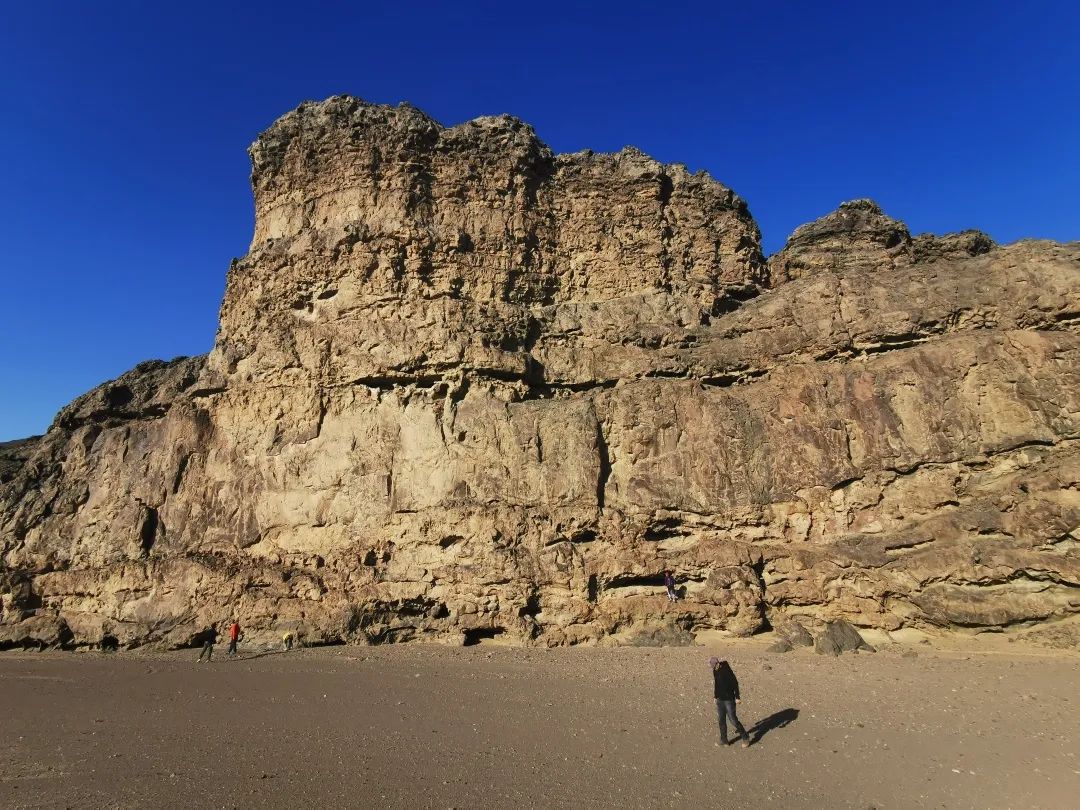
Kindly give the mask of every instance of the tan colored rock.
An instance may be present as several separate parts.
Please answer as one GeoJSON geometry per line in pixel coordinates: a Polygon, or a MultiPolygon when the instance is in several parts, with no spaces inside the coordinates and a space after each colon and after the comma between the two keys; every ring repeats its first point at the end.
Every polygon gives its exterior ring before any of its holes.
{"type": "Polygon", "coordinates": [[[913,238],[904,224],[885,215],[876,203],[867,198],[844,203],[834,212],[799,228],[794,232],[783,249],[769,260],[771,278],[776,284],[835,269],[853,270],[860,269],[887,273],[898,267],[944,260],[961,260],[991,252],[995,245],[992,239],[980,231],[972,230],[941,236],[922,234],[913,238]]]}
{"type": "Polygon", "coordinates": [[[526,124],[505,116],[444,128],[410,106],[387,108],[340,97],[299,108],[273,125],[251,148],[257,224],[250,252],[230,268],[215,349],[206,357],[144,364],[65,407],[45,436],[3,451],[0,490],[0,625],[9,644],[39,643],[42,633],[25,622],[63,622],[75,643],[190,645],[207,624],[237,616],[253,640],[276,641],[286,628],[308,643],[431,640],[468,643],[494,638],[546,645],[598,642],[661,643],[711,628],[743,635],[799,617],[817,626],[840,618],[862,627],[1019,627],[1080,614],[1080,333],[1080,246],[1028,241],[998,248],[978,233],[916,238],[866,200],[800,229],[767,265],[746,204],[708,176],[657,163],[641,153],[553,155],[526,124]],[[672,568],[684,596],[672,604],[664,596],[662,570],[672,568]]]}

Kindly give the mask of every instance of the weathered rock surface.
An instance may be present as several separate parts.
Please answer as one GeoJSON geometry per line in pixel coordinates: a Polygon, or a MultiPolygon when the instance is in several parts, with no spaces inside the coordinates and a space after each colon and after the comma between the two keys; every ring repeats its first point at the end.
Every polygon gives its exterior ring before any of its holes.
{"type": "Polygon", "coordinates": [[[973,230],[942,236],[923,234],[913,238],[905,225],[886,216],[872,200],[863,199],[844,203],[834,212],[796,230],[783,250],[770,260],[770,275],[776,283],[792,280],[826,270],[839,269],[852,270],[857,268],[885,270],[912,264],[925,263],[946,259],[963,259],[988,253],[995,245],[985,233],[973,230]]]}
{"type": "Polygon", "coordinates": [[[0,442],[0,484],[6,483],[14,478],[16,474],[33,452],[40,435],[24,439],[4,442],[0,442]]]}
{"type": "Polygon", "coordinates": [[[999,629],[1048,623],[1080,612],[1080,245],[1029,241],[998,247],[980,233],[914,237],[869,201],[857,201],[795,232],[785,249],[765,262],[757,228],[743,200],[708,176],[657,163],[641,153],[553,155],[522,122],[503,116],[445,128],[412,107],[381,107],[342,97],[303,106],[276,122],[251,148],[257,224],[249,253],[230,267],[215,349],[206,357],[144,364],[65,407],[45,436],[4,453],[0,496],[0,646],[38,642],[53,627],[53,643],[192,644],[207,623],[237,616],[254,639],[293,629],[309,642],[502,639],[552,645],[616,638],[655,640],[708,628],[745,635],[796,616],[891,630],[907,626],[999,629]],[[668,603],[661,574],[673,569],[685,598],[668,603]]]}
{"type": "Polygon", "coordinates": [[[814,638],[806,629],[803,625],[796,621],[789,620],[781,622],[775,629],[780,638],[788,644],[790,649],[797,647],[806,647],[813,646],[814,642],[814,638]]]}
{"type": "Polygon", "coordinates": [[[823,630],[814,641],[815,651],[820,654],[836,656],[846,652],[865,650],[869,652],[875,652],[874,648],[865,641],[854,627],[842,620],[829,621],[823,630]]]}

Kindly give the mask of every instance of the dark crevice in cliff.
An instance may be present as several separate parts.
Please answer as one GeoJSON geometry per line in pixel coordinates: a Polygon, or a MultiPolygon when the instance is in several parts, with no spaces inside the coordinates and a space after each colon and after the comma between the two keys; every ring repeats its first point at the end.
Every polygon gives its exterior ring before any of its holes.
{"type": "Polygon", "coordinates": [[[534,590],[528,596],[519,611],[519,615],[523,617],[534,617],[541,613],[542,609],[541,597],[539,593],[534,590]]]}
{"type": "Polygon", "coordinates": [[[177,470],[174,476],[171,488],[173,494],[178,493],[191,458],[192,453],[185,453],[181,458],[178,464],[177,470]]]}
{"type": "Polygon", "coordinates": [[[926,343],[930,340],[930,336],[918,334],[882,336],[879,343],[862,345],[852,344],[853,357],[863,357],[895,350],[903,349],[926,343]]]}
{"type": "Polygon", "coordinates": [[[605,496],[607,484],[610,477],[612,468],[609,448],[603,428],[603,423],[598,420],[596,424],[596,435],[595,444],[599,462],[596,489],[596,498],[598,509],[603,510],[605,506],[605,496]]]}
{"type": "Polygon", "coordinates": [[[764,557],[760,557],[750,564],[756,578],[760,596],[760,600],[757,606],[760,623],[754,633],[758,634],[772,631],[773,629],[767,596],[767,584],[765,578],[766,561],[764,557]]]}
{"type": "Polygon", "coordinates": [[[1051,330],[1065,329],[1070,330],[1080,326],[1080,312],[1067,311],[1054,315],[1051,323],[1045,326],[1046,329],[1051,330]]]}
{"type": "Polygon", "coordinates": [[[211,387],[196,389],[190,392],[189,396],[194,399],[203,398],[217,395],[225,392],[229,389],[225,386],[220,386],[218,387],[211,387]]]}
{"type": "Polygon", "coordinates": [[[695,382],[708,387],[724,388],[760,380],[769,374],[769,369],[747,368],[721,374],[697,376],[684,372],[660,370],[652,370],[638,377],[593,380],[578,382],[560,382],[544,381],[535,374],[496,369],[463,369],[464,374],[458,379],[440,374],[406,376],[386,375],[356,378],[347,385],[363,386],[381,391],[411,388],[441,392],[440,386],[457,386],[450,392],[452,402],[456,404],[468,389],[470,380],[523,384],[523,390],[516,391],[512,400],[518,402],[561,398],[576,394],[585,394],[613,389],[618,385],[648,379],[662,379],[678,381],[695,382]]]}
{"type": "Polygon", "coordinates": [[[692,379],[686,371],[670,371],[657,369],[648,372],[643,376],[647,378],[660,379],[688,380],[692,379]]]}
{"type": "MultiPolygon", "coordinates": [[[[825,349],[811,356],[813,360],[820,362],[836,360],[847,361],[864,358],[874,355],[916,347],[930,342],[935,338],[975,332],[1004,332],[1013,328],[1032,331],[1061,329],[1072,330],[1080,321],[1080,315],[1061,313],[1042,321],[1003,327],[995,324],[975,325],[959,325],[955,323],[933,321],[922,325],[917,329],[901,334],[877,336],[874,343],[866,342],[859,343],[852,339],[846,344],[825,349]]],[[[776,357],[778,362],[798,359],[798,353],[776,357]]]]}
{"type": "Polygon", "coordinates": [[[769,369],[743,369],[723,374],[711,376],[705,376],[698,379],[703,386],[717,387],[723,388],[746,383],[763,378],[769,373],[769,369]]]}
{"type": "Polygon", "coordinates": [[[669,517],[657,520],[650,524],[642,534],[642,540],[652,542],[689,536],[692,532],[689,528],[685,527],[681,519],[677,517],[669,517]]]}
{"type": "Polygon", "coordinates": [[[659,235],[660,239],[660,259],[661,277],[659,281],[660,287],[666,291],[671,292],[671,277],[675,262],[671,250],[671,243],[673,231],[668,212],[668,208],[674,189],[674,184],[670,176],[661,171],[659,178],[657,194],[660,210],[660,216],[661,227],[659,235]]]}
{"type": "Polygon", "coordinates": [[[519,397],[519,401],[530,400],[555,399],[572,394],[588,393],[612,389],[617,385],[618,380],[600,380],[577,383],[530,383],[527,391],[519,397]]]}
{"type": "Polygon", "coordinates": [[[597,540],[598,536],[597,530],[589,529],[582,529],[568,536],[559,536],[544,543],[545,548],[554,546],[562,543],[579,544],[584,544],[591,543],[597,540]]]}
{"type": "Polygon", "coordinates": [[[328,404],[325,396],[320,396],[319,400],[318,413],[314,430],[314,438],[316,439],[320,437],[328,408],[328,404]]]}
{"type": "Polygon", "coordinates": [[[920,538],[916,537],[892,542],[887,545],[883,548],[883,552],[887,555],[901,555],[935,544],[934,538],[920,538]]]}
{"type": "Polygon", "coordinates": [[[390,390],[399,388],[412,387],[429,389],[441,382],[445,382],[444,375],[439,374],[409,376],[405,375],[377,375],[352,379],[348,384],[354,386],[362,386],[382,390],[390,390]]]}
{"type": "Polygon", "coordinates": [[[618,574],[607,579],[604,584],[604,590],[607,591],[632,587],[664,587],[664,576],[662,572],[657,574],[644,574],[640,575],[628,574],[618,574]]]}
{"type": "MultiPolygon", "coordinates": [[[[853,477],[845,478],[831,485],[830,489],[833,491],[837,491],[845,488],[852,484],[856,483],[862,480],[862,476],[855,476],[853,477]]],[[[850,450],[847,457],[850,463],[850,450]]]]}
{"type": "Polygon", "coordinates": [[[596,574],[593,574],[589,576],[587,583],[587,601],[591,603],[596,603],[598,599],[599,589],[598,578],[596,574]]]}
{"type": "Polygon", "coordinates": [[[724,290],[723,294],[716,298],[706,316],[704,325],[708,325],[712,320],[734,312],[742,307],[745,303],[758,297],[762,291],[758,286],[733,286],[724,290]]]}
{"type": "Polygon", "coordinates": [[[496,381],[513,383],[522,382],[529,384],[535,384],[536,380],[536,375],[530,374],[528,370],[524,373],[511,370],[495,368],[477,368],[465,367],[463,370],[465,376],[470,376],[480,379],[490,379],[496,381]]]}
{"type": "Polygon", "coordinates": [[[101,425],[107,427],[116,427],[125,422],[132,421],[159,419],[167,414],[171,406],[160,404],[147,406],[143,409],[131,411],[118,410],[114,411],[95,411],[86,416],[66,416],[59,420],[59,427],[66,430],[75,430],[87,425],[101,425]]]}
{"type": "Polygon", "coordinates": [[[505,628],[499,627],[492,627],[488,628],[474,628],[464,630],[464,637],[463,646],[473,646],[496,638],[506,632],[505,628]]]}
{"type": "Polygon", "coordinates": [[[164,535],[164,528],[157,509],[144,504],[142,508],[142,515],[139,536],[140,546],[144,556],[149,554],[160,535],[164,535]]]}
{"type": "Polygon", "coordinates": [[[111,409],[119,409],[133,401],[134,395],[128,385],[115,385],[107,388],[104,393],[104,398],[107,406],[111,409]]]}

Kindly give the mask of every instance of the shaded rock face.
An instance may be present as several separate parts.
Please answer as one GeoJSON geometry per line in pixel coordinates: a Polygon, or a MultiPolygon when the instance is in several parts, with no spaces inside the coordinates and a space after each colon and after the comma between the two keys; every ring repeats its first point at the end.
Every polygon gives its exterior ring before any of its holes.
{"type": "Polygon", "coordinates": [[[32,454],[40,435],[24,439],[4,442],[0,442],[0,484],[6,483],[14,478],[17,473],[32,454]]]}
{"type": "Polygon", "coordinates": [[[1049,622],[1080,613],[1080,246],[1031,241],[998,248],[978,232],[918,238],[863,200],[804,227],[767,263],[746,204],[710,177],[657,163],[640,153],[555,155],[515,118],[487,118],[446,129],[410,106],[391,108],[336,98],[299,108],[274,124],[251,148],[257,227],[249,253],[230,268],[215,348],[205,357],[144,364],[65,407],[45,436],[5,452],[0,498],[0,645],[195,643],[206,625],[237,617],[253,640],[291,630],[308,643],[436,640],[560,645],[608,639],[655,643],[709,628],[745,635],[797,617],[887,629],[914,626],[1001,628],[1049,622]],[[666,601],[663,570],[674,570],[682,598],[666,601]]]}

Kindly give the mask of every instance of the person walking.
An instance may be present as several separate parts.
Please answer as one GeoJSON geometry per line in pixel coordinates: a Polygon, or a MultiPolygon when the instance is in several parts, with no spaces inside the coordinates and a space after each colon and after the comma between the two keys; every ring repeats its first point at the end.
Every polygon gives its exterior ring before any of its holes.
{"type": "Polygon", "coordinates": [[[227,653],[230,657],[235,657],[237,653],[237,645],[241,635],[241,628],[239,622],[234,618],[229,629],[229,645],[227,653]]]}
{"type": "Polygon", "coordinates": [[[203,633],[203,646],[199,657],[198,662],[202,663],[204,655],[207,662],[211,661],[214,644],[216,643],[218,632],[214,626],[210,625],[203,633]]]}
{"type": "Polygon", "coordinates": [[[292,649],[293,643],[293,633],[290,631],[286,631],[282,637],[282,645],[283,651],[288,651],[292,649]]]}
{"type": "Polygon", "coordinates": [[[672,570],[664,570],[664,583],[666,588],[667,596],[669,602],[675,602],[679,599],[676,590],[676,582],[672,570]]]}
{"type": "Polygon", "coordinates": [[[725,746],[729,744],[727,732],[727,720],[730,719],[735,730],[742,740],[742,748],[748,748],[750,744],[749,736],[736,715],[736,704],[741,702],[739,683],[728,662],[712,656],[709,661],[714,680],[714,697],[717,709],[719,725],[721,744],[725,746]]]}

